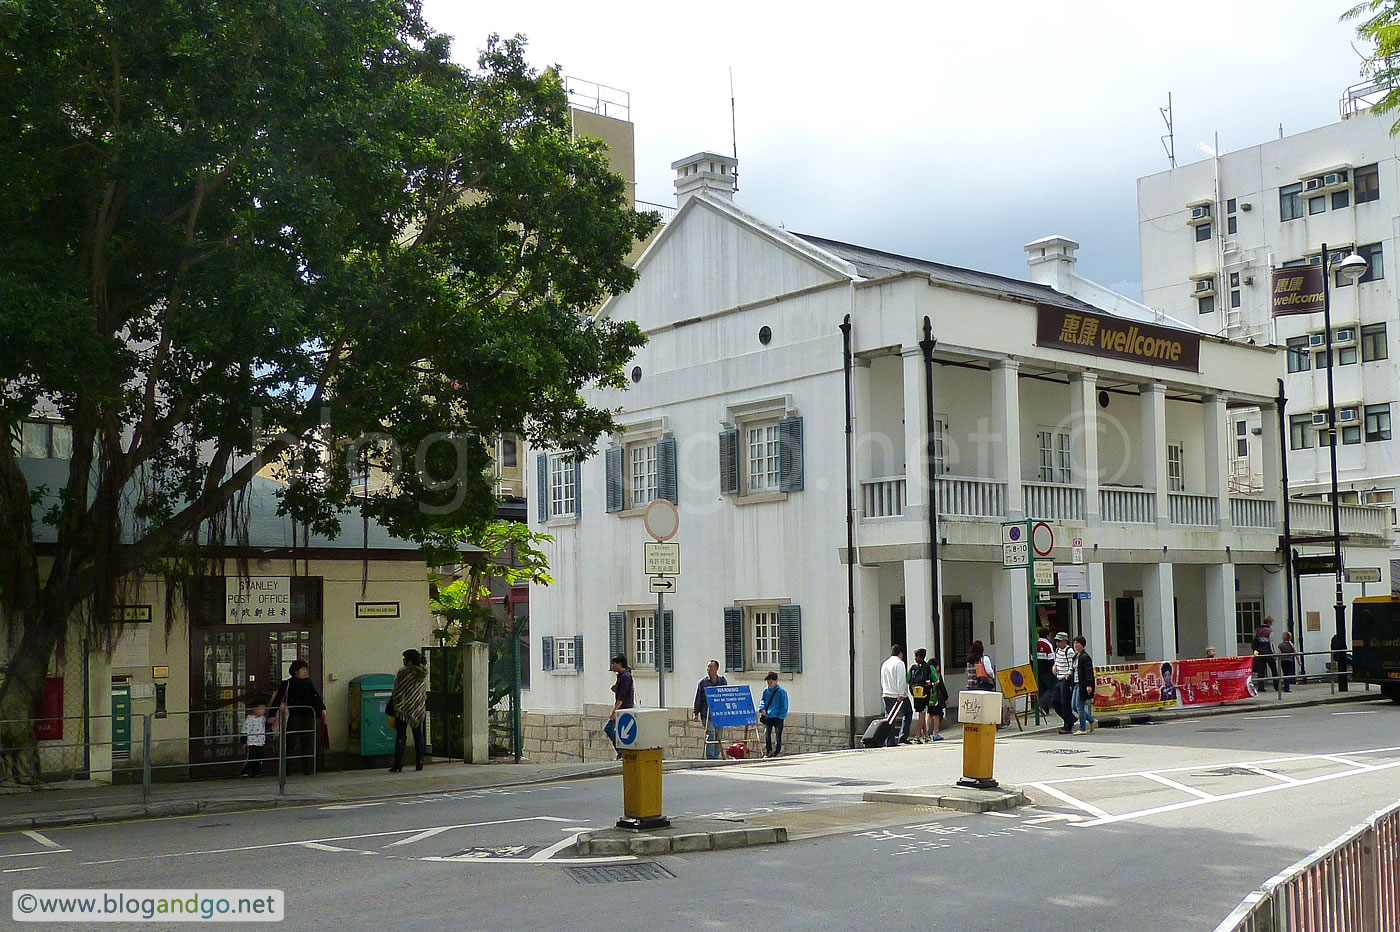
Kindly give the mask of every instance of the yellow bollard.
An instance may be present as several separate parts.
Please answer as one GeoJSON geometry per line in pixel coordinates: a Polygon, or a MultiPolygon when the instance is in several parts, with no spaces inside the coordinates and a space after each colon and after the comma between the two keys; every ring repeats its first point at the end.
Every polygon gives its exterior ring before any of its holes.
{"type": "Polygon", "coordinates": [[[620,712],[616,721],[617,743],[622,755],[624,817],[616,823],[619,828],[635,830],[665,827],[671,823],[662,813],[663,748],[668,738],[668,713],[662,709],[628,709],[620,712]]]}
{"type": "Polygon", "coordinates": [[[956,785],[984,789],[996,788],[998,784],[993,777],[994,746],[997,726],[1001,719],[1002,694],[992,691],[966,690],[959,693],[959,720],[963,727],[963,775],[956,785]]]}

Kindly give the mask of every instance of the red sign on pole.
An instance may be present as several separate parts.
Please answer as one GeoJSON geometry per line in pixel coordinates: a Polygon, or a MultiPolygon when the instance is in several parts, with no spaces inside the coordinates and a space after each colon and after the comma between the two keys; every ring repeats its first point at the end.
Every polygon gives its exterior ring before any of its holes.
{"type": "Polygon", "coordinates": [[[34,731],[36,740],[61,740],[63,736],[64,677],[49,677],[45,681],[35,718],[34,731]]]}

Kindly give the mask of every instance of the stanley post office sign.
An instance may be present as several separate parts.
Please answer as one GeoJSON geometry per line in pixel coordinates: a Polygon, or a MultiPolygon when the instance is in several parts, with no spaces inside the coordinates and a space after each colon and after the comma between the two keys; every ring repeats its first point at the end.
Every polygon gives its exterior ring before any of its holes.
{"type": "Polygon", "coordinates": [[[1105,315],[1038,304],[1036,345],[1092,355],[1194,372],[1199,372],[1200,334],[1105,315]]]}

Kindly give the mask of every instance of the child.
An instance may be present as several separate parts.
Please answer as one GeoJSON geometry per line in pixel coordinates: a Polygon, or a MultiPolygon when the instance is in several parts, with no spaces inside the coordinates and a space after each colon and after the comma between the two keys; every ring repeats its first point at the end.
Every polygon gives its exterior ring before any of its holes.
{"type": "Polygon", "coordinates": [[[944,678],[936,666],[931,666],[931,672],[933,680],[932,695],[930,699],[929,714],[933,723],[933,732],[928,741],[933,742],[945,740],[941,733],[949,699],[949,693],[944,678]]]}
{"type": "Polygon", "coordinates": [[[240,776],[259,777],[262,771],[262,763],[266,742],[266,704],[257,701],[245,717],[242,728],[243,741],[247,748],[247,760],[240,776]]]}

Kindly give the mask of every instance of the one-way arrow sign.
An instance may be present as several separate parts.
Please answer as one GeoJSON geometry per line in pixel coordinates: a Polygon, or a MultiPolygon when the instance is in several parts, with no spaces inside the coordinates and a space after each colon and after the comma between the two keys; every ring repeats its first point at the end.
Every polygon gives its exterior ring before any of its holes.
{"type": "Polygon", "coordinates": [[[654,576],[650,578],[650,591],[654,593],[660,593],[667,594],[676,592],[676,577],[658,576],[654,576]]]}

